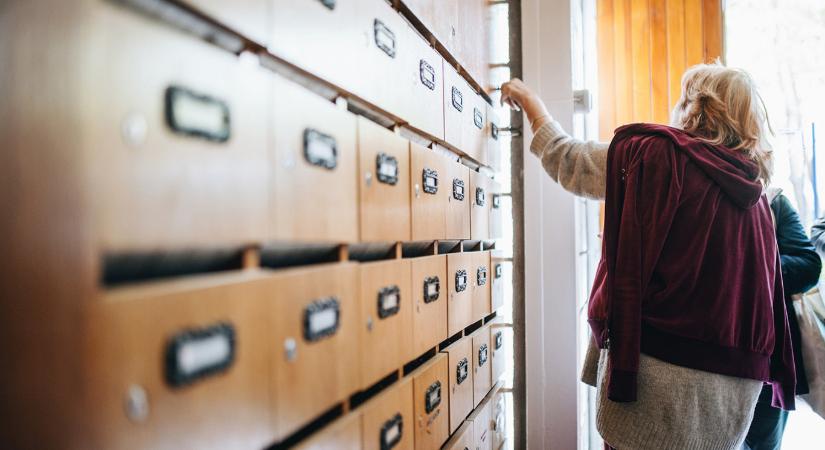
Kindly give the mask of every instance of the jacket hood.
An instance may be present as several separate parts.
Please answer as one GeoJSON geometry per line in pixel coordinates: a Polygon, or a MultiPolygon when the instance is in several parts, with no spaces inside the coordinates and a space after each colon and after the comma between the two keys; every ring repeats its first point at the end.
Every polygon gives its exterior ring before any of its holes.
{"type": "Polygon", "coordinates": [[[642,136],[659,136],[668,138],[672,141],[676,149],[686,155],[712,180],[716,183],[728,198],[741,208],[748,209],[756,205],[764,190],[762,183],[758,179],[758,166],[743,155],[726,147],[709,144],[697,138],[682,130],[668,126],[652,124],[630,124],[617,129],[614,140],[625,139],[631,139],[642,136]]]}

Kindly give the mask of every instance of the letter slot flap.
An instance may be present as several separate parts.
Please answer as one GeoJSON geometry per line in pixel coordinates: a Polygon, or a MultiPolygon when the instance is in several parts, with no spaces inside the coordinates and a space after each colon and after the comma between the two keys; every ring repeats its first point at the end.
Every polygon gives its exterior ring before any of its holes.
{"type": "Polygon", "coordinates": [[[231,123],[230,110],[228,104],[223,101],[205,94],[198,93],[180,86],[169,86],[165,92],[165,116],[167,124],[173,132],[180,134],[204,139],[217,142],[225,142],[229,140],[231,133],[230,129],[231,123]]]}
{"type": "Polygon", "coordinates": [[[307,342],[315,342],[327,337],[334,335],[340,326],[340,304],[338,299],[334,297],[326,298],[314,301],[304,308],[303,326],[304,338],[307,342]]]}
{"type": "Polygon", "coordinates": [[[466,270],[461,269],[456,271],[455,276],[455,292],[462,292],[466,290],[468,278],[466,270]]]}
{"type": "Polygon", "coordinates": [[[338,158],[337,144],[335,138],[331,136],[314,129],[305,129],[303,138],[304,150],[304,156],[307,162],[312,165],[321,167],[330,170],[336,169],[337,164],[337,156],[338,158]]]}
{"type": "Polygon", "coordinates": [[[456,384],[459,385],[463,383],[467,379],[469,372],[469,367],[468,359],[465,357],[460,360],[456,366],[456,384]]]}
{"type": "Polygon", "coordinates": [[[436,381],[427,388],[425,395],[425,408],[426,414],[430,414],[440,405],[442,397],[441,394],[441,381],[436,381]]]}
{"type": "Polygon", "coordinates": [[[229,323],[222,322],[208,327],[185,330],[173,336],[167,343],[165,355],[165,374],[167,383],[173,387],[180,387],[226,370],[233,364],[235,356],[235,328],[229,323]]]}
{"type": "Polygon", "coordinates": [[[389,29],[383,22],[378,19],[374,19],[374,39],[376,46],[388,56],[395,59],[396,53],[396,41],[394,32],[389,29]]]}
{"type": "Polygon", "coordinates": [[[396,413],[394,417],[385,422],[380,431],[380,450],[389,450],[396,446],[400,442],[403,435],[403,418],[400,413],[396,413]]]}
{"type": "Polygon", "coordinates": [[[427,277],[424,282],[423,289],[424,299],[425,303],[430,303],[437,300],[439,298],[440,284],[439,278],[436,276],[432,277],[427,277]]]}
{"type": "Polygon", "coordinates": [[[382,319],[392,316],[398,313],[400,309],[400,288],[396,285],[381,288],[378,294],[378,317],[382,319]]]}
{"type": "Polygon", "coordinates": [[[399,171],[397,158],[382,152],[377,155],[376,160],[376,170],[378,181],[385,184],[394,185],[398,184],[398,175],[399,171]]]}

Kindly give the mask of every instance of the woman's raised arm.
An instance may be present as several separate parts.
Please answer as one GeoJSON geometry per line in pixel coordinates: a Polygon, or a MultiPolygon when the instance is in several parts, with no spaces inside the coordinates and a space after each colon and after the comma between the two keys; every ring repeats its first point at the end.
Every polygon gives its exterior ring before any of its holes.
{"type": "Polygon", "coordinates": [[[532,153],[539,157],[546,172],[567,191],[579,196],[595,199],[603,199],[605,195],[608,144],[575,139],[567,134],[556,121],[552,119],[542,101],[518,79],[513,79],[502,86],[502,103],[524,111],[534,133],[534,137],[530,148],[532,153]]]}

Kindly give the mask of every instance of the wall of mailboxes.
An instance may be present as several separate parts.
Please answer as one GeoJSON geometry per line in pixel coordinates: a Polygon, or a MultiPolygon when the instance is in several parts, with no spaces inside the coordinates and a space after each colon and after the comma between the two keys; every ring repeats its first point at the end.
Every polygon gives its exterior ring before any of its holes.
{"type": "Polygon", "coordinates": [[[494,246],[502,228],[498,204],[501,187],[492,179],[500,164],[494,116],[481,88],[487,84],[483,38],[486,1],[283,0],[189,1],[87,0],[90,91],[118,94],[90,96],[84,129],[98,137],[88,168],[94,194],[95,240],[102,256],[102,299],[92,310],[96,394],[99,407],[89,415],[99,424],[106,448],[255,448],[299,445],[306,448],[500,448],[504,440],[504,400],[499,391],[509,330],[495,313],[503,304],[503,281],[494,246]],[[177,260],[163,253],[236,255],[243,248],[237,271],[207,264],[187,276],[146,281],[134,274],[160,274],[177,260]],[[215,36],[234,37],[276,65],[253,64],[215,45],[215,36]],[[189,15],[220,30],[208,43],[163,22],[187,23],[189,15]],[[305,80],[321,81],[334,95],[322,95],[305,80]]]}

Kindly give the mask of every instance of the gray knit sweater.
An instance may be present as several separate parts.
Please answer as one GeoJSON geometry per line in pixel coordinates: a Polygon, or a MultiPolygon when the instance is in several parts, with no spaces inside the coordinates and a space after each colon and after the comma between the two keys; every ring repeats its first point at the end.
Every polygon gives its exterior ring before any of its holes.
{"type": "MultiPolygon", "coordinates": [[[[742,447],[762,385],[759,381],[726,376],[673,365],[643,354],[640,358],[637,402],[617,403],[607,399],[605,380],[608,350],[599,351],[591,339],[582,373],[582,381],[598,389],[597,412],[597,428],[603,439],[613,447],[620,450],[733,450],[742,447]]],[[[540,158],[545,171],[564,188],[574,194],[593,199],[603,199],[605,195],[608,144],[579,141],[567,135],[556,121],[551,121],[538,128],[531,144],[531,151],[540,158]]]]}

